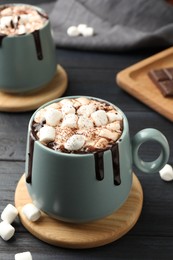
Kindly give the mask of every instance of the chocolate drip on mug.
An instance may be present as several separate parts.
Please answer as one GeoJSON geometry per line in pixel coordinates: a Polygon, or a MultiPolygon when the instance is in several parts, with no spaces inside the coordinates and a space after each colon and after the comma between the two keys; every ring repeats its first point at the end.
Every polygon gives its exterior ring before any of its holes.
{"type": "Polygon", "coordinates": [[[35,138],[31,132],[30,134],[29,145],[28,160],[28,174],[26,178],[26,182],[29,183],[33,182],[32,181],[32,167],[33,159],[34,147],[34,143],[36,139],[35,138]]]}
{"type": "Polygon", "coordinates": [[[120,172],[119,157],[119,150],[118,143],[117,143],[111,147],[112,161],[113,168],[114,180],[114,184],[117,186],[121,184],[120,172]]]}
{"type": "Polygon", "coordinates": [[[103,159],[104,153],[103,151],[99,151],[99,152],[94,153],[95,163],[95,169],[96,175],[96,179],[100,181],[104,179],[104,163],[103,159]]]}
{"type": "Polygon", "coordinates": [[[0,48],[2,46],[2,42],[3,40],[7,35],[0,33],[0,48]]]}
{"type": "Polygon", "coordinates": [[[37,54],[37,58],[40,60],[44,59],[43,58],[42,48],[41,43],[39,30],[34,30],[36,31],[32,32],[32,34],[34,38],[35,45],[37,54]]]}
{"type": "MultiPolygon", "coordinates": [[[[121,184],[120,172],[119,161],[119,150],[117,142],[115,145],[114,145],[110,148],[111,152],[112,158],[113,174],[114,184],[115,185],[117,186],[121,184]]],[[[94,153],[95,163],[95,167],[96,179],[100,181],[104,179],[104,151],[101,151],[94,153]]]]}

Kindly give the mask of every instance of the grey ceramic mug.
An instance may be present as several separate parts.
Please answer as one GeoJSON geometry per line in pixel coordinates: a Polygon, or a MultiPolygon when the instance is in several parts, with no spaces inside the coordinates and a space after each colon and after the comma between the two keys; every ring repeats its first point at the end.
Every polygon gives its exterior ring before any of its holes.
{"type": "MultiPolygon", "coordinates": [[[[0,35],[0,90],[5,92],[14,93],[19,93],[36,90],[46,85],[54,76],[56,72],[57,60],[56,62],[55,47],[54,42],[52,36],[50,22],[48,18],[47,20],[42,28],[31,33],[16,36],[0,35]]],[[[44,14],[46,13],[40,8],[33,6],[39,13],[44,14]]],[[[0,9],[3,8],[4,5],[0,5],[0,9]]],[[[14,5],[12,4],[4,6],[9,6],[14,5]]],[[[22,4],[13,4],[15,5],[20,5],[22,4]]]]}
{"type": "MultiPolygon", "coordinates": [[[[124,113],[112,104],[119,112],[123,118],[123,132],[121,137],[111,149],[99,153],[83,154],[69,154],[55,151],[43,145],[37,140],[33,142],[31,130],[31,126],[36,113],[40,108],[34,113],[29,123],[26,157],[26,184],[30,195],[35,205],[49,215],[60,220],[77,223],[86,222],[102,218],[117,210],[127,200],[132,184],[132,167],[133,161],[138,168],[143,171],[149,173],[158,172],[167,162],[169,155],[169,145],[164,135],[158,130],[149,128],[140,131],[130,140],[128,121],[124,113]],[[145,162],[140,159],[138,152],[139,148],[144,142],[154,140],[160,144],[161,150],[160,156],[152,162],[145,162]],[[104,173],[102,178],[98,177],[99,164],[104,165],[104,173]]],[[[42,106],[41,108],[49,104],[60,101],[62,98],[52,101],[42,106]]],[[[102,102],[104,100],[96,99],[102,102]]],[[[74,97],[65,97],[68,98],[76,98],[74,97]]]]}

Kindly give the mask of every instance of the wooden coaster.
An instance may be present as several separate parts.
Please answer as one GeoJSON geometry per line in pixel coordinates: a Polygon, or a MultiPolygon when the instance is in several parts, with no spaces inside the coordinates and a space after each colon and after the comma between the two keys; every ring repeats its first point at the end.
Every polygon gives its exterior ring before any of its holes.
{"type": "Polygon", "coordinates": [[[36,237],[41,240],[50,244],[57,246],[68,248],[74,248],[78,249],[91,248],[102,246],[112,242],[118,239],[128,232],[136,223],[140,215],[142,209],[143,199],[143,193],[141,185],[137,178],[133,173],[133,182],[131,191],[128,198],[123,206],[119,210],[107,217],[100,220],[95,221],[85,224],[76,224],[66,223],[52,218],[45,214],[46,213],[41,212],[41,218],[36,222],[31,222],[26,219],[22,212],[22,207],[26,204],[32,202],[27,190],[25,183],[25,179],[24,174],[20,179],[16,188],[15,197],[15,205],[19,212],[19,216],[22,223],[26,229],[36,237]]]}
{"type": "Polygon", "coordinates": [[[67,87],[68,79],[67,74],[61,65],[57,65],[57,70],[56,74],[52,80],[42,88],[36,91],[24,93],[22,94],[11,94],[0,91],[0,111],[11,112],[23,112],[37,109],[39,107],[45,103],[61,96],[65,91],[67,87]]]}

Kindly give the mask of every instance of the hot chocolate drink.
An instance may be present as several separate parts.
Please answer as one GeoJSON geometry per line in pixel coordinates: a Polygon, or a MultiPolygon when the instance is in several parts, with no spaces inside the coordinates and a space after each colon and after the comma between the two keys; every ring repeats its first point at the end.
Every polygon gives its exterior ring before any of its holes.
{"type": "Polygon", "coordinates": [[[83,97],[78,98],[68,99],[62,99],[59,103],[54,103],[43,108],[36,113],[32,126],[32,134],[36,140],[38,140],[44,145],[58,152],[73,153],[92,153],[101,150],[110,149],[115,142],[120,139],[123,129],[123,119],[121,114],[117,111],[115,107],[110,104],[96,100],[83,97]]]}
{"type": "Polygon", "coordinates": [[[10,35],[8,36],[21,35],[31,33],[42,28],[47,21],[48,18],[46,14],[44,13],[39,12],[37,9],[32,6],[28,5],[21,5],[17,4],[19,5],[5,5],[0,8],[0,33],[3,35],[10,35]]]}

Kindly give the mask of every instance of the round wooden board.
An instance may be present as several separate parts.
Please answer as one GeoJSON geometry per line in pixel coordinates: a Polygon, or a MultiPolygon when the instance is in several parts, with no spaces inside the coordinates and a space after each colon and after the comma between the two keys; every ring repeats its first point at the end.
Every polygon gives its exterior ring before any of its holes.
{"type": "Polygon", "coordinates": [[[50,244],[57,246],[68,248],[74,248],[78,249],[91,248],[102,246],[112,242],[118,239],[128,232],[136,223],[140,215],[142,209],[143,201],[143,193],[141,185],[138,179],[134,173],[133,176],[133,182],[131,191],[128,198],[124,204],[119,210],[105,218],[99,220],[84,224],[75,224],[63,222],[52,218],[45,214],[46,213],[41,212],[41,218],[35,222],[31,222],[23,215],[22,211],[22,207],[26,204],[32,202],[27,190],[25,183],[25,179],[24,174],[20,179],[16,188],[15,195],[15,205],[19,212],[19,216],[22,223],[26,229],[36,237],[41,240],[50,244]]]}
{"type": "Polygon", "coordinates": [[[24,93],[22,94],[11,94],[0,91],[0,111],[9,112],[22,112],[34,110],[36,109],[45,103],[61,96],[65,91],[67,87],[68,79],[67,74],[61,65],[57,65],[57,71],[53,79],[48,84],[44,86],[40,89],[36,91],[24,93]]]}

